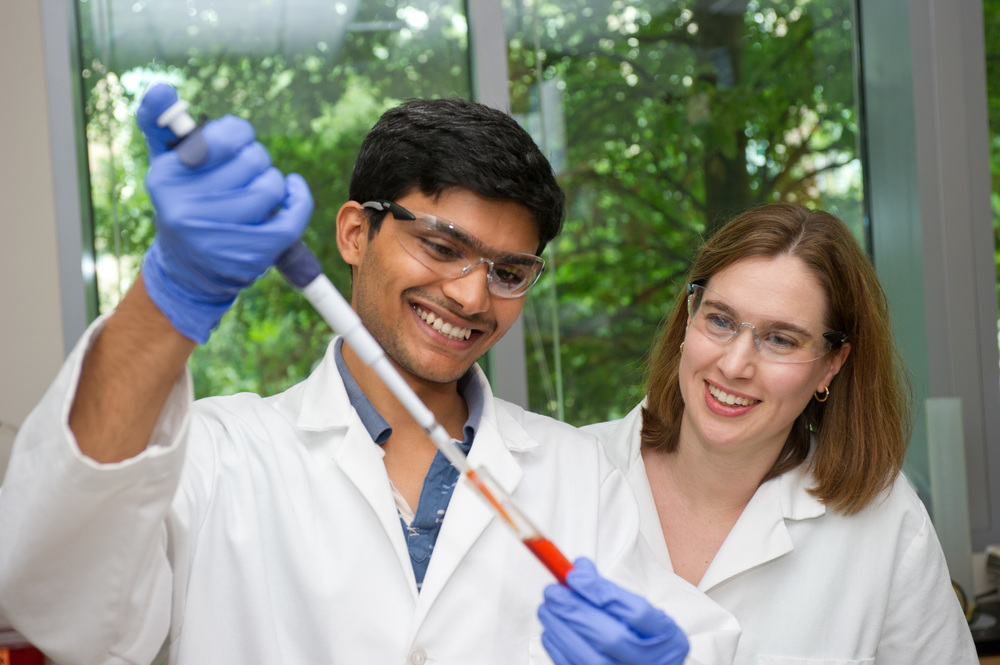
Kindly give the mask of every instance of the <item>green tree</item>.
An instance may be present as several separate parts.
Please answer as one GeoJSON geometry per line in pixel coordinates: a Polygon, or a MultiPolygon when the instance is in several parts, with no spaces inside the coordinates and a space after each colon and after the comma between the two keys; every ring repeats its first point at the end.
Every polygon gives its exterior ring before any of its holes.
{"type": "MultiPolygon", "coordinates": [[[[541,6],[515,29],[510,51],[514,110],[526,115],[537,113],[546,85],[557,88],[558,114],[565,118],[565,161],[559,177],[569,199],[569,213],[564,233],[553,248],[559,346],[562,363],[563,417],[577,425],[622,414],[641,398],[643,364],[660,320],[683,289],[679,281],[699,240],[735,213],[765,201],[788,200],[826,208],[861,227],[860,178],[844,181],[857,166],[858,117],[854,93],[854,22],[849,1],[837,0],[711,2],[700,0],[640,4],[615,2],[604,20],[593,20],[588,4],[570,1],[541,6]],[[822,178],[836,173],[836,189],[822,178]]],[[[555,327],[536,297],[537,333],[529,385],[557,385],[551,349],[555,327]]],[[[554,394],[532,394],[531,408],[556,412],[554,394]]]]}
{"type": "MultiPolygon", "coordinates": [[[[229,113],[250,119],[275,163],[286,173],[299,172],[311,186],[316,210],[304,238],[342,293],[350,294],[349,273],[335,246],[335,218],[346,197],[350,175],[361,140],[383,111],[408,97],[470,96],[465,32],[456,28],[460,5],[434,2],[417,16],[389,3],[358,5],[353,29],[342,33],[340,42],[290,45],[278,52],[259,52],[254,35],[243,35],[244,41],[227,39],[240,32],[231,24],[218,26],[215,17],[188,13],[183,6],[158,20],[176,26],[179,40],[170,52],[157,55],[152,44],[137,53],[125,43],[102,48],[94,16],[81,14],[85,69],[83,73],[91,163],[96,251],[103,266],[116,256],[118,270],[99,272],[102,311],[112,307],[138,273],[142,254],[153,237],[152,208],[140,181],[147,168],[145,146],[132,118],[143,90],[154,80],[170,80],[195,113],[210,118],[229,113]],[[410,17],[415,27],[399,18],[410,17]]],[[[244,291],[207,344],[198,348],[190,362],[197,396],[247,391],[271,395],[303,379],[322,356],[332,333],[304,299],[272,271],[244,291]]],[[[131,20],[134,6],[142,13],[151,7],[111,2],[110,22],[131,20]]],[[[240,8],[248,18],[267,10],[271,3],[250,1],[240,8]]],[[[337,15],[330,20],[339,25],[348,23],[337,15]]],[[[333,4],[318,11],[336,12],[333,4]]]]}
{"type": "MultiPolygon", "coordinates": [[[[822,206],[861,227],[857,110],[854,98],[854,23],[850,0],[735,1],[680,0],[642,4],[613,0],[600,9],[579,0],[510,4],[507,11],[512,110],[549,150],[569,200],[564,234],[551,246],[549,274],[526,303],[532,408],[581,424],[624,414],[642,395],[642,365],[660,320],[683,287],[678,282],[700,237],[734,212],[755,203],[781,199],[822,206]]],[[[101,46],[100,19],[81,14],[96,240],[98,254],[120,256],[122,290],[132,280],[153,232],[150,206],[140,180],[146,168],[144,147],[131,119],[139,95],[152,78],[171,79],[197,112],[212,118],[230,112],[250,119],[281,170],[303,174],[313,191],[317,209],[305,239],[343,293],[349,290],[349,275],[335,250],[334,222],[361,139],[383,110],[408,97],[472,95],[462,5],[435,2],[413,7],[389,1],[319,7],[315,19],[325,40],[263,47],[234,19],[203,12],[178,17],[166,52],[157,52],[158,43],[101,46]],[[333,16],[339,6],[352,15],[333,16]]],[[[209,343],[197,350],[192,365],[198,395],[250,391],[271,394],[303,378],[324,352],[330,332],[301,297],[270,272],[242,294],[209,343]]],[[[107,22],[124,25],[161,5],[110,3],[120,11],[107,22]]],[[[275,7],[271,2],[249,0],[240,11],[255,20],[275,7]]],[[[102,305],[113,306],[118,289],[110,288],[102,305]]],[[[120,30],[121,40],[138,31],[120,30]]]]}

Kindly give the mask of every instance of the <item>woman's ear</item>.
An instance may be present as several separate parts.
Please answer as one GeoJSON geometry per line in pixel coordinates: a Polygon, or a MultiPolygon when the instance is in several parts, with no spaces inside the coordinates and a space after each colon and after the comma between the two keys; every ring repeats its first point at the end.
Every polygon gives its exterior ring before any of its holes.
{"type": "Polygon", "coordinates": [[[821,392],[822,388],[828,387],[834,378],[839,372],[850,353],[851,349],[851,344],[845,341],[841,346],[832,356],[826,373],[817,392],[821,392]]]}
{"type": "Polygon", "coordinates": [[[338,249],[345,262],[354,268],[359,266],[367,246],[369,223],[366,211],[357,202],[349,201],[339,209],[336,221],[337,232],[336,237],[338,249]]]}

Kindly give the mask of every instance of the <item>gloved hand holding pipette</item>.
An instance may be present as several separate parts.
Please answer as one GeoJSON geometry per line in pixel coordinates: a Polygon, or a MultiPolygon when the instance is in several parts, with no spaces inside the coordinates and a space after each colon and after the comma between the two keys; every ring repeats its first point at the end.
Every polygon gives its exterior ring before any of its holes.
{"type": "Polygon", "coordinates": [[[269,269],[279,254],[301,236],[308,223],[314,205],[306,182],[294,173],[286,177],[272,165],[266,149],[256,140],[252,126],[244,120],[229,115],[210,122],[199,130],[208,149],[201,164],[191,167],[167,147],[177,138],[169,128],[157,126],[157,118],[178,99],[175,90],[163,83],[152,88],[144,97],[136,116],[152,154],[145,184],[156,209],[157,235],[146,255],[141,274],[150,297],[181,334],[203,344],[240,291],[269,269]]]}

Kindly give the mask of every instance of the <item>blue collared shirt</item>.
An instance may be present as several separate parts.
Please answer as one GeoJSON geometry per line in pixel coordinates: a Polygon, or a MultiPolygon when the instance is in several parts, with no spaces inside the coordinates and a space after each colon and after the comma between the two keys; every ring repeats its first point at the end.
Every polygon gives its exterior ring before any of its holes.
{"type": "MultiPolygon", "coordinates": [[[[400,514],[400,520],[406,540],[416,580],[418,591],[421,587],[430,559],[449,502],[459,478],[459,471],[445,459],[441,452],[437,451],[424,481],[418,505],[411,523],[407,524],[400,514]]],[[[367,398],[354,379],[343,360],[342,351],[343,338],[339,338],[335,346],[335,360],[351,404],[356,411],[372,439],[378,445],[384,444],[392,434],[392,429],[367,398]]],[[[458,391],[465,399],[469,414],[463,429],[464,441],[460,442],[460,447],[468,455],[483,413],[484,394],[471,369],[458,382],[458,391]]]]}

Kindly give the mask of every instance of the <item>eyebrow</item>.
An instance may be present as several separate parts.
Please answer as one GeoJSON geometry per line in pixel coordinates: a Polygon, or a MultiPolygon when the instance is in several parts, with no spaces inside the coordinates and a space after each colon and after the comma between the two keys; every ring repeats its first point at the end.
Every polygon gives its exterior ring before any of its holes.
{"type": "Polygon", "coordinates": [[[467,246],[480,250],[486,245],[483,242],[463,230],[452,222],[444,219],[427,214],[424,214],[420,219],[424,222],[433,230],[441,233],[461,242],[467,246]]]}
{"type": "Polygon", "coordinates": [[[738,318],[736,311],[725,302],[711,299],[707,292],[703,297],[703,299],[699,307],[709,306],[719,310],[733,318],[738,318]]]}
{"type": "Polygon", "coordinates": [[[779,330],[797,333],[811,338],[814,335],[807,329],[805,329],[788,321],[782,320],[770,320],[765,322],[767,330],[779,330]]]}
{"type": "Polygon", "coordinates": [[[466,232],[456,224],[445,219],[424,213],[420,220],[427,222],[432,229],[450,237],[482,255],[488,255],[496,263],[504,263],[528,266],[537,263],[538,257],[525,253],[504,252],[489,245],[478,238],[466,232]]]}

